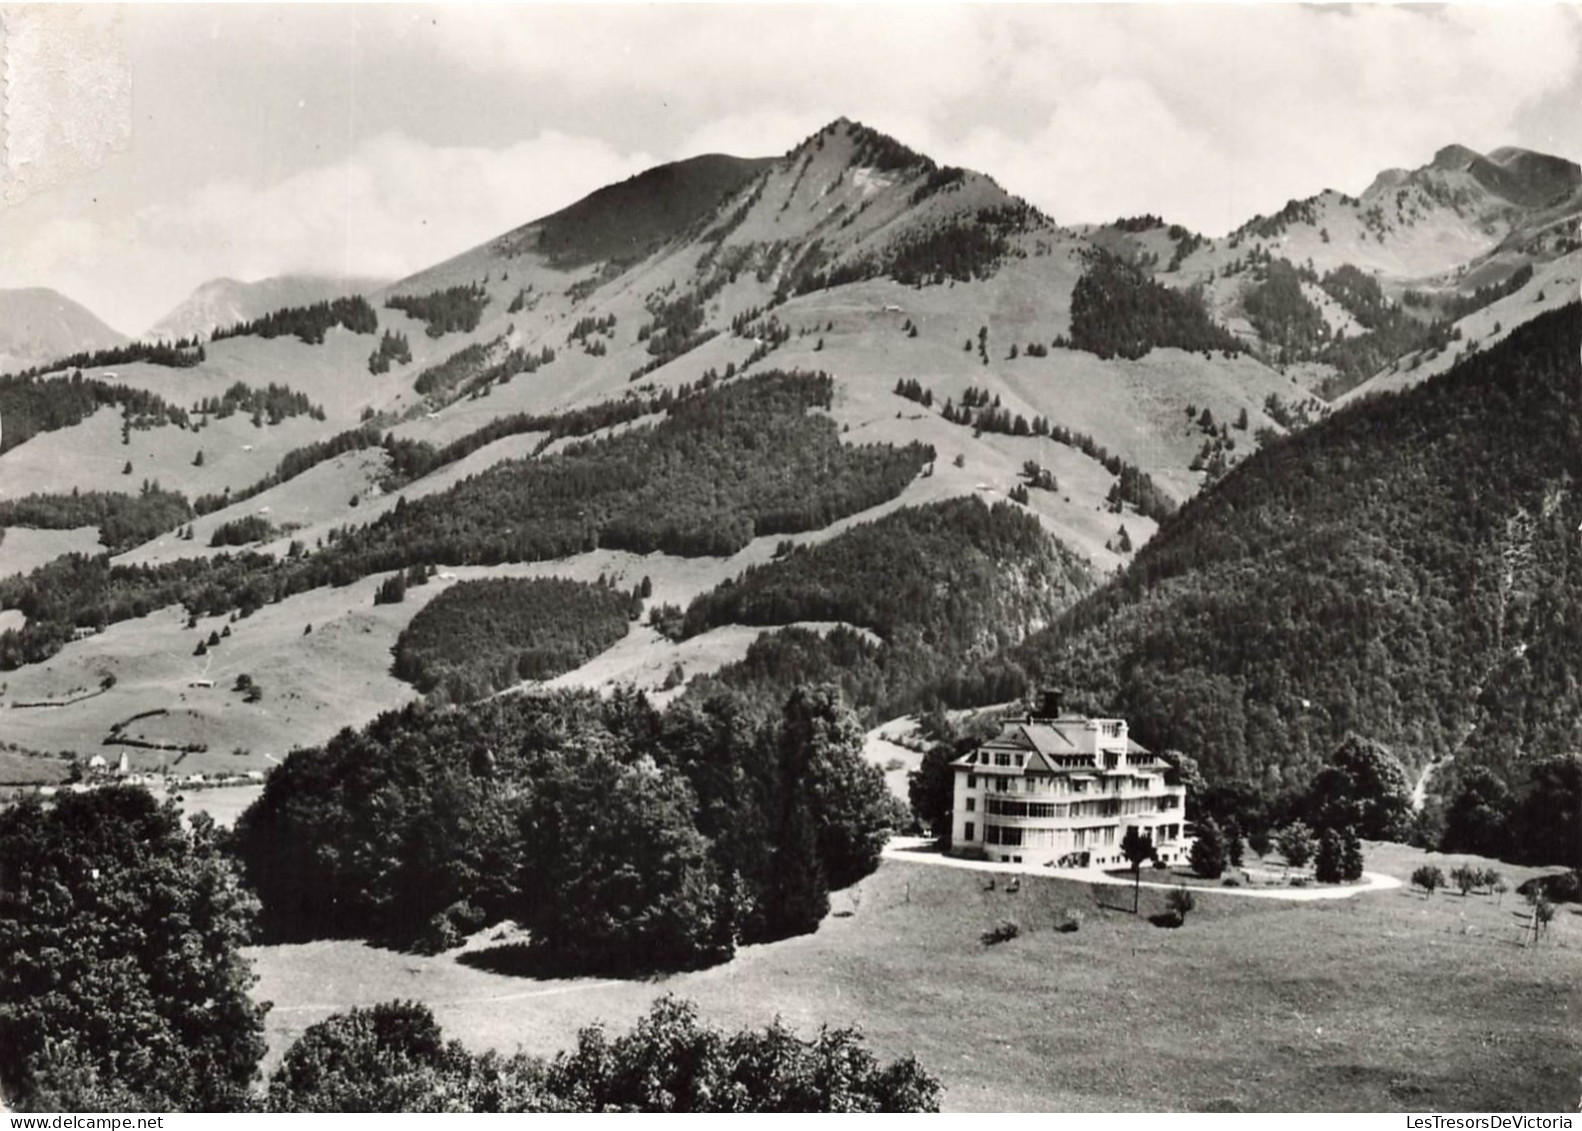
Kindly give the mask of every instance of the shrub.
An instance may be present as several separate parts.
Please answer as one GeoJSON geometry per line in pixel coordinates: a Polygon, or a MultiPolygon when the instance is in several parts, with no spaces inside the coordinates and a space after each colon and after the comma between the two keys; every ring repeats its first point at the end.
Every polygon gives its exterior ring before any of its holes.
{"type": "Polygon", "coordinates": [[[1212,818],[1206,818],[1198,823],[1194,840],[1189,856],[1191,867],[1198,875],[1208,879],[1217,879],[1225,871],[1227,856],[1223,835],[1219,826],[1212,818]]]}
{"type": "Polygon", "coordinates": [[[985,946],[993,945],[1012,940],[1018,937],[1020,933],[1019,925],[1010,921],[1004,921],[983,933],[980,937],[982,942],[985,946]]]}
{"type": "Polygon", "coordinates": [[[1296,821],[1281,831],[1277,838],[1277,844],[1282,855],[1291,867],[1300,868],[1305,867],[1314,854],[1315,842],[1311,831],[1302,821],[1296,821]]]}
{"type": "Polygon", "coordinates": [[[1321,836],[1315,863],[1315,879],[1321,883],[1339,883],[1343,876],[1342,844],[1340,836],[1333,828],[1326,828],[1321,836]]]}
{"type": "Polygon", "coordinates": [[[1411,878],[1412,885],[1423,888],[1430,897],[1445,881],[1445,875],[1439,867],[1432,865],[1422,865],[1413,871],[1411,878]]]}

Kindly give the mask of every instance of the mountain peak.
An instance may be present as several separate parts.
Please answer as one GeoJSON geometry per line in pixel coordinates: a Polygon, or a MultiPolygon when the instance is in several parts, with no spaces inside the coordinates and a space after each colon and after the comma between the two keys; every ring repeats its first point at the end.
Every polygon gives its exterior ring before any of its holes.
{"type": "Polygon", "coordinates": [[[1482,155],[1468,147],[1454,143],[1441,148],[1435,155],[1429,167],[1441,170],[1464,170],[1477,161],[1484,159],[1482,155]]]}
{"type": "Polygon", "coordinates": [[[80,304],[51,289],[39,287],[0,290],[0,371],[23,368],[80,351],[123,345],[127,339],[80,304]]]}
{"type": "Polygon", "coordinates": [[[1413,181],[1437,180],[1467,176],[1486,192],[1509,204],[1524,208],[1546,206],[1582,188],[1582,168],[1567,159],[1507,145],[1484,155],[1461,143],[1441,147],[1428,165],[1413,171],[1394,169],[1380,173],[1366,195],[1389,190],[1413,181]]]}

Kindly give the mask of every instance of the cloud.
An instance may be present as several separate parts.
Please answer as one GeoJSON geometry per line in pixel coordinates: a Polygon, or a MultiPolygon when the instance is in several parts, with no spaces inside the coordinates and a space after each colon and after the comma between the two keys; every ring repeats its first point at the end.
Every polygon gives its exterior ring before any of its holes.
{"type": "Polygon", "coordinates": [[[257,187],[235,180],[213,180],[174,200],[144,207],[118,223],[58,219],[36,232],[12,236],[10,275],[24,262],[34,277],[48,278],[118,324],[136,329],[150,324],[202,282],[221,273],[249,280],[292,271],[397,277],[412,273],[561,207],[603,185],[624,178],[656,163],[648,153],[620,153],[600,141],[550,132],[504,149],[431,146],[400,135],[384,135],[364,142],[343,160],[297,173],[273,185],[257,187]]]}
{"type": "Polygon", "coordinates": [[[1130,6],[1012,11],[987,39],[1004,61],[999,80],[1002,102],[1023,107],[1021,130],[988,120],[940,142],[950,160],[976,164],[1064,221],[1098,220],[1148,210],[1214,233],[1327,187],[1360,192],[1383,167],[1426,162],[1439,147],[1456,141],[1484,150],[1513,142],[1524,107],[1566,89],[1582,56],[1582,14],[1559,6],[1423,9],[1366,5],[1345,11],[1290,6],[1130,6]]]}
{"type": "Polygon", "coordinates": [[[865,106],[928,105],[962,96],[992,79],[989,57],[975,47],[982,23],[971,7],[943,5],[563,5],[440,8],[429,18],[404,18],[405,35],[466,66],[552,82],[594,97],[640,90],[693,113],[720,114],[738,106],[794,100],[837,105],[852,115],[865,106]]]}
{"type": "Polygon", "coordinates": [[[940,160],[984,171],[1065,223],[1150,211],[1214,234],[1327,187],[1360,192],[1382,168],[1426,162],[1443,144],[1543,146],[1572,120],[1582,54],[1582,11],[1570,6],[1028,5],[599,5],[438,6],[283,6],[230,18],[224,5],[194,22],[183,9],[128,20],[165,53],[135,74],[142,92],[163,91],[164,128],[133,131],[140,175],[102,195],[97,188],[0,217],[4,282],[58,286],[127,329],[146,325],[207,277],[307,270],[398,276],[424,267],[652,164],[710,151],[778,155],[839,115],[857,118],[940,160]],[[179,109],[201,98],[227,111],[211,120],[179,109]],[[224,23],[227,51],[198,49],[224,23]]]}

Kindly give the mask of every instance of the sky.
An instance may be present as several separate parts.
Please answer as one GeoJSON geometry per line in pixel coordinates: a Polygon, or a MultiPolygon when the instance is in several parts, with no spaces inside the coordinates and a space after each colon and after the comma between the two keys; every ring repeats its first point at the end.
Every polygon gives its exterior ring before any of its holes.
{"type": "Polygon", "coordinates": [[[778,156],[838,116],[862,121],[941,161],[984,171],[1064,224],[1151,212],[1214,236],[1327,187],[1358,194],[1383,168],[1420,166],[1453,141],[1482,151],[1513,144],[1576,159],[1582,155],[1582,8],[1569,5],[1484,6],[736,4],[413,6],[305,4],[0,7],[5,80],[0,198],[0,287],[52,286],[126,333],[140,333],[207,279],[307,272],[397,278],[476,245],[652,165],[708,152],[778,156]]]}

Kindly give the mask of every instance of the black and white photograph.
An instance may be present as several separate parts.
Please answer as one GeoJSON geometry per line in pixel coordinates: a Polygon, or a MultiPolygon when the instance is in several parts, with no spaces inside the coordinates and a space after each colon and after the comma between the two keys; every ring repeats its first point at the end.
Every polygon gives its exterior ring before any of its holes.
{"type": "Polygon", "coordinates": [[[1582,4],[44,3],[0,5],[0,1107],[11,1127],[161,1128],[184,1113],[1211,1113],[1373,1113],[1372,1126],[1571,1129],[1582,1098],[1582,4]]]}

